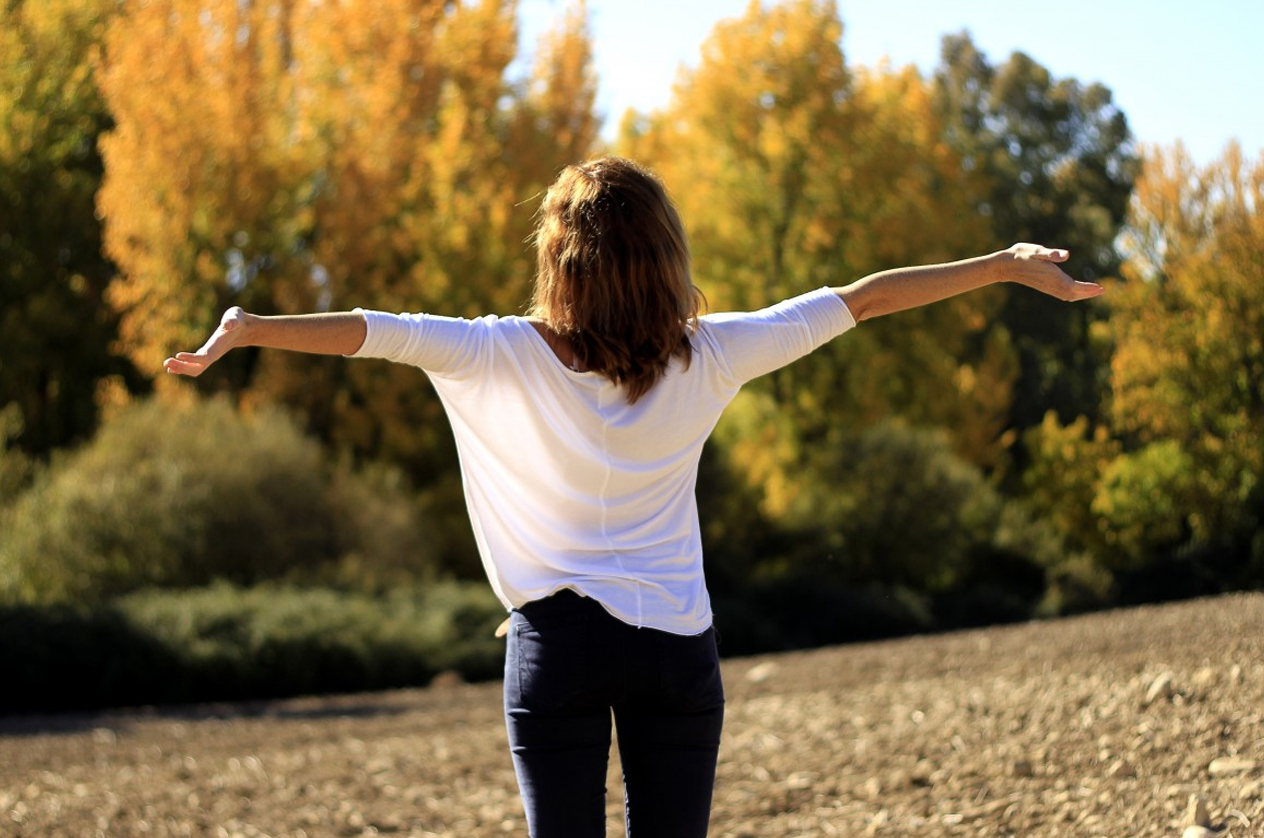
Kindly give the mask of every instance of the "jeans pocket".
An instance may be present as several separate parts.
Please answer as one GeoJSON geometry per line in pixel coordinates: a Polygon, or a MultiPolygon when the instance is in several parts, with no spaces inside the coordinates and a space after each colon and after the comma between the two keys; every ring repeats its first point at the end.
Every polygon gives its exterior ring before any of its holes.
{"type": "Polygon", "coordinates": [[[700,635],[688,636],[659,634],[659,674],[663,696],[670,701],[682,712],[699,712],[723,705],[725,700],[718,653],[713,629],[709,629],[700,635]]]}
{"type": "Polygon", "coordinates": [[[588,624],[584,614],[553,614],[529,621],[520,614],[515,616],[508,650],[510,674],[515,680],[511,702],[526,711],[550,713],[571,710],[580,706],[589,690],[591,679],[591,659],[588,624]]]}

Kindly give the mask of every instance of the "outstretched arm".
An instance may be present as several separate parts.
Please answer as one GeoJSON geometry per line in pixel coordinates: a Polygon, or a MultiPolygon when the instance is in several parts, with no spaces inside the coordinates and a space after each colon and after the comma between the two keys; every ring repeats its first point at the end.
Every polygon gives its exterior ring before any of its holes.
{"type": "Polygon", "coordinates": [[[230,350],[239,346],[258,346],[310,353],[350,355],[360,348],[368,332],[363,314],[353,312],[265,317],[246,313],[238,306],[225,311],[219,326],[203,346],[195,352],[182,352],[164,361],[164,369],[170,373],[197,377],[230,350]]]}
{"type": "Polygon", "coordinates": [[[1017,244],[1004,251],[949,263],[889,270],[869,275],[846,286],[834,289],[847,305],[857,321],[863,320],[931,303],[996,282],[1013,282],[1027,286],[1065,301],[1076,301],[1101,295],[1105,290],[1098,284],[1073,280],[1057,266],[1068,258],[1067,251],[1030,244],[1017,244]]]}

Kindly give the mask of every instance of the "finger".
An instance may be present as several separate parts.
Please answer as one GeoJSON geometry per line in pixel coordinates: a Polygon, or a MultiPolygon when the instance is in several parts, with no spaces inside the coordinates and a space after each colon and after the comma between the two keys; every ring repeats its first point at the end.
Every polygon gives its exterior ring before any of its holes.
{"type": "Polygon", "coordinates": [[[1048,248],[1041,248],[1037,255],[1041,258],[1054,262],[1065,262],[1069,257],[1069,253],[1066,249],[1048,248]]]}
{"type": "Polygon", "coordinates": [[[1049,290],[1050,294],[1066,302],[1075,302],[1100,296],[1105,293],[1105,288],[1097,283],[1070,280],[1065,282],[1055,290],[1049,290]]]}
{"type": "MultiPolygon", "coordinates": [[[[168,373],[193,376],[195,377],[199,375],[207,368],[207,364],[182,359],[179,357],[173,357],[165,360],[163,366],[168,373]]],[[[189,353],[180,353],[188,357],[189,353]]]]}

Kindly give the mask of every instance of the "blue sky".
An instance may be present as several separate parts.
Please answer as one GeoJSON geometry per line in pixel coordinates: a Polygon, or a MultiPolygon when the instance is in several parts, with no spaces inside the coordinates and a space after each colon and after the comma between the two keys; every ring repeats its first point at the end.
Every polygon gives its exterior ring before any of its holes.
{"type": "MultiPolygon", "coordinates": [[[[1264,153],[1264,8],[1262,0],[1064,0],[1058,3],[986,0],[839,0],[844,27],[843,48],[848,64],[874,66],[886,57],[895,65],[915,64],[926,76],[937,66],[940,37],[966,29],[993,64],[1001,64],[1014,50],[1025,52],[1059,78],[1072,77],[1084,83],[1099,81],[1111,89],[1139,142],[1166,145],[1182,140],[1201,164],[1217,157],[1230,137],[1239,140],[1250,158],[1264,153]]],[[[696,64],[700,47],[718,20],[742,15],[749,0],[588,0],[599,86],[598,108],[605,116],[607,137],[627,107],[650,111],[667,103],[678,66],[696,64]]],[[[519,0],[524,49],[568,7],[571,0],[519,0]]]]}

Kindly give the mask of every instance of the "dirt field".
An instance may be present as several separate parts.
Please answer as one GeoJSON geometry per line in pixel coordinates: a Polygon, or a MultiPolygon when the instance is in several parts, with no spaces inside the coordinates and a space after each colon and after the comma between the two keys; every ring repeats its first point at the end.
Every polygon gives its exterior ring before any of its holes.
{"type": "MultiPolygon", "coordinates": [[[[728,713],[713,819],[712,836],[1063,836],[1115,838],[1155,836],[1264,836],[1264,595],[1256,593],[1074,619],[726,662],[728,713]],[[1198,819],[1211,831],[1187,830],[1198,819]]],[[[425,690],[254,705],[31,719],[0,719],[0,836],[33,836],[463,836],[526,835],[499,715],[500,685],[440,684],[425,690]]],[[[609,834],[623,835],[617,761],[611,761],[609,834]]]]}

